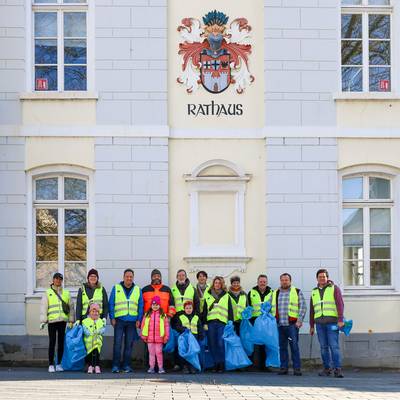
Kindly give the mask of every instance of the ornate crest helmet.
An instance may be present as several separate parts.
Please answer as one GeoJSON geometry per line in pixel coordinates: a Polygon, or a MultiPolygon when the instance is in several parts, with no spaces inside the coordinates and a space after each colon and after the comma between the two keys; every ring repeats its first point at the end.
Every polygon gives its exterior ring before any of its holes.
{"type": "Polygon", "coordinates": [[[215,25],[222,26],[226,25],[229,19],[229,17],[225,14],[216,10],[207,13],[203,18],[203,22],[206,26],[210,26],[215,25]]]}

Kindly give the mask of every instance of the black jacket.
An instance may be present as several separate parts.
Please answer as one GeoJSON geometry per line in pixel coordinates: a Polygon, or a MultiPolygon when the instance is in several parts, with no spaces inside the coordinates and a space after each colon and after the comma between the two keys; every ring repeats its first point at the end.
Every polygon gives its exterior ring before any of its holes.
{"type": "MultiPolygon", "coordinates": [[[[176,330],[180,334],[184,332],[186,328],[184,327],[183,326],[181,321],[179,317],[175,317],[172,322],[172,328],[176,330]]],[[[197,329],[198,333],[197,335],[193,335],[199,340],[203,340],[204,334],[203,325],[200,317],[199,317],[197,325],[197,329]]],[[[194,312],[193,311],[191,315],[183,314],[191,321],[195,315],[199,315],[194,312]]]]}

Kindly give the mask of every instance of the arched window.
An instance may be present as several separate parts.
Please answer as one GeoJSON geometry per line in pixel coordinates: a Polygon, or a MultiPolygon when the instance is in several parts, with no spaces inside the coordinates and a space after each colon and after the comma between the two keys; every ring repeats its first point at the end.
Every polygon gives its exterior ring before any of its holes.
{"type": "Polygon", "coordinates": [[[394,200],[395,194],[394,175],[380,173],[360,172],[342,176],[342,219],[343,241],[343,264],[344,286],[351,288],[388,288],[394,285],[393,262],[393,224],[394,200]]]}
{"type": "Polygon", "coordinates": [[[85,280],[88,262],[89,181],[88,176],[72,173],[61,172],[57,173],[40,173],[32,176],[32,240],[33,289],[43,289],[48,287],[54,272],[58,271],[64,274],[64,286],[73,288],[79,286],[85,280]]]}

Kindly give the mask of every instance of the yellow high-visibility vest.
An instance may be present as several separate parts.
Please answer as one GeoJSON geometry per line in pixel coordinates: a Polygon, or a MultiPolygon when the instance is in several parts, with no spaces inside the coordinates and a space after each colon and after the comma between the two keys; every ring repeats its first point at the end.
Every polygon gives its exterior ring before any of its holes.
{"type": "Polygon", "coordinates": [[[207,292],[204,297],[205,297],[205,303],[207,307],[207,321],[214,320],[216,319],[226,324],[228,321],[228,310],[229,302],[230,298],[228,292],[217,302],[210,292],[207,292]]]}
{"type": "Polygon", "coordinates": [[[117,284],[115,287],[115,296],[114,313],[114,317],[116,318],[128,315],[131,316],[138,316],[139,312],[138,307],[140,296],[140,289],[136,284],[130,294],[129,299],[127,298],[124,290],[121,284],[117,284]]]}
{"type": "Polygon", "coordinates": [[[271,300],[272,300],[273,291],[271,290],[265,297],[263,302],[261,299],[261,297],[258,291],[254,289],[251,289],[250,294],[251,302],[251,306],[252,306],[254,310],[253,309],[252,317],[257,317],[262,314],[261,313],[261,304],[271,301],[271,314],[275,315],[275,308],[271,300]]]}
{"type": "MultiPolygon", "coordinates": [[[[298,293],[295,287],[292,286],[290,290],[289,299],[288,317],[299,319],[299,298],[298,293]]],[[[277,295],[278,291],[276,289],[273,294],[272,301],[272,306],[275,311],[276,309],[277,299],[277,295]]]]}
{"type": "Polygon", "coordinates": [[[311,296],[314,309],[314,319],[319,318],[323,316],[338,317],[338,313],[336,304],[334,296],[334,286],[330,285],[325,288],[322,300],[321,301],[319,290],[317,287],[312,290],[311,296]]]}
{"type": "Polygon", "coordinates": [[[89,299],[88,294],[87,296],[85,285],[82,285],[81,292],[82,290],[82,309],[81,313],[82,317],[86,315],[87,312],[88,314],[88,309],[91,304],[98,304],[100,308],[99,313],[100,314],[102,314],[103,294],[103,292],[102,287],[96,288],[93,294],[93,295],[92,299],[89,299]]]}
{"type": "MultiPolygon", "coordinates": [[[[47,291],[48,305],[47,318],[48,322],[50,322],[61,319],[64,321],[68,321],[68,315],[64,313],[61,300],[59,298],[55,293],[51,287],[47,291]]],[[[65,303],[69,305],[70,299],[70,294],[68,290],[63,289],[60,296],[65,303]]]]}
{"type": "Polygon", "coordinates": [[[192,301],[193,303],[195,292],[195,291],[194,287],[190,284],[188,286],[185,290],[184,294],[182,295],[178,288],[176,284],[170,289],[174,298],[176,312],[179,312],[184,310],[183,304],[187,301],[192,301]]]}
{"type": "Polygon", "coordinates": [[[239,295],[239,299],[237,303],[236,302],[232,295],[230,294],[232,306],[233,307],[234,321],[238,321],[242,319],[242,313],[246,307],[247,298],[246,294],[241,294],[239,295]]]}
{"type": "Polygon", "coordinates": [[[92,318],[85,318],[82,322],[82,326],[86,327],[90,334],[89,336],[84,335],[84,341],[87,353],[91,353],[94,349],[98,349],[99,353],[100,353],[102,347],[103,339],[102,335],[98,332],[104,327],[104,323],[102,319],[93,320],[92,318]]]}
{"type": "Polygon", "coordinates": [[[184,314],[181,314],[179,317],[180,321],[182,322],[182,326],[185,328],[189,329],[192,333],[193,334],[198,334],[198,330],[197,327],[199,319],[200,318],[196,315],[195,314],[191,320],[184,314]]]}
{"type": "MultiPolygon", "coordinates": [[[[148,337],[149,331],[150,316],[146,316],[145,318],[145,322],[142,331],[142,336],[148,337]]],[[[166,316],[160,315],[160,337],[164,337],[165,333],[164,323],[165,317],[166,316]]]]}

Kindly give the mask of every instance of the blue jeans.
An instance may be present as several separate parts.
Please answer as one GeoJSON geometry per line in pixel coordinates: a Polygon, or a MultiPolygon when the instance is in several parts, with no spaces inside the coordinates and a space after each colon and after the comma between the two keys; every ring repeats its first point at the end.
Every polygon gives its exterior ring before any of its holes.
{"type": "Polygon", "coordinates": [[[114,328],[113,362],[112,365],[114,367],[120,368],[121,353],[123,336],[124,336],[123,369],[130,367],[131,363],[133,343],[138,338],[136,330],[136,322],[124,321],[116,319],[116,324],[114,328]]]}
{"type": "Polygon", "coordinates": [[[211,321],[208,325],[207,337],[208,341],[209,348],[212,355],[215,363],[218,364],[225,363],[225,352],[223,336],[225,325],[224,323],[217,321],[211,321]]]}
{"type": "Polygon", "coordinates": [[[333,363],[333,368],[341,368],[341,357],[339,343],[339,330],[333,330],[331,328],[337,324],[332,323],[328,324],[320,324],[316,323],[316,329],[321,350],[321,356],[324,368],[327,369],[331,368],[333,363]]]}
{"type": "Polygon", "coordinates": [[[278,326],[279,335],[280,357],[280,368],[288,369],[289,365],[289,361],[288,344],[289,342],[291,352],[291,356],[294,369],[300,369],[301,365],[300,354],[298,340],[299,342],[299,330],[294,323],[287,326],[278,326]]]}

